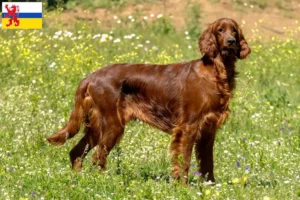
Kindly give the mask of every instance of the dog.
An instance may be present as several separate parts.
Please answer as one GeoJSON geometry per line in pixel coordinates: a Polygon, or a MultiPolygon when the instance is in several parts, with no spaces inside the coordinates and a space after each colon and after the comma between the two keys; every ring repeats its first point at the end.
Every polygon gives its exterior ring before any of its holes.
{"type": "Polygon", "coordinates": [[[84,136],[70,152],[70,157],[73,169],[80,171],[82,167],[82,162],[87,153],[96,146],[98,147],[93,156],[93,163],[103,171],[106,167],[106,158],[115,145],[120,142],[127,122],[137,119],[141,120],[171,135],[172,139],[170,146],[170,150],[172,158],[172,177],[187,183],[188,173],[190,166],[191,155],[194,147],[199,167],[199,171],[206,180],[215,181],[213,169],[213,149],[216,131],[225,121],[229,114],[229,102],[232,97],[232,92],[235,86],[235,78],[237,74],[235,64],[237,60],[246,58],[251,52],[241,29],[234,20],[227,18],[221,18],[208,26],[201,36],[198,42],[202,58],[187,62],[163,65],[147,64],[115,64],[103,67],[82,80],[77,89],[75,97],[75,105],[68,122],[62,129],[47,138],[50,143],[56,145],[61,145],[78,133],[82,124],[84,128],[84,136]],[[183,164],[179,163],[179,156],[182,156],[183,164]]]}

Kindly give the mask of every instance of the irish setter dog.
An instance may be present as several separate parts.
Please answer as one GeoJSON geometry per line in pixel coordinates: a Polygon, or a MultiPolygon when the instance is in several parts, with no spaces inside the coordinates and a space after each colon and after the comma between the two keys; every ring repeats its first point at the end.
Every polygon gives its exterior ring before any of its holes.
{"type": "Polygon", "coordinates": [[[192,151],[195,145],[196,157],[199,163],[199,172],[209,180],[214,181],[213,164],[213,148],[216,131],[225,121],[229,114],[229,104],[235,84],[236,71],[235,66],[236,59],[245,59],[251,51],[238,24],[234,20],[227,18],[222,18],[209,25],[200,38],[198,43],[203,58],[187,62],[164,65],[146,64],[115,64],[104,67],[91,74],[80,83],[76,92],[74,109],[67,124],[60,130],[46,139],[54,145],[61,145],[78,133],[82,124],[85,128],[83,137],[79,142],[70,152],[72,167],[77,170],[81,170],[83,160],[87,153],[96,146],[98,147],[93,156],[93,162],[104,170],[106,166],[106,158],[115,145],[121,140],[126,123],[132,120],[139,119],[171,135],[172,139],[170,146],[172,158],[172,174],[175,179],[183,179],[186,184],[189,170],[192,151]],[[183,160],[183,165],[181,165],[179,159],[180,154],[183,160]]]}

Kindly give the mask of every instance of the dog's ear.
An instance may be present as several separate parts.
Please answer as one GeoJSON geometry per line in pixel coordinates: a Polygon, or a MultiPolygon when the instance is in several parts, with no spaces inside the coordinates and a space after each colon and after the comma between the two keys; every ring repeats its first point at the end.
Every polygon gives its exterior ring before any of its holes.
{"type": "Polygon", "coordinates": [[[217,56],[218,50],[216,39],[215,35],[214,30],[215,23],[211,24],[210,24],[205,31],[204,31],[199,39],[198,43],[199,47],[201,53],[206,55],[211,58],[215,58],[217,56]]]}
{"type": "Polygon", "coordinates": [[[237,58],[242,59],[246,58],[251,52],[251,50],[249,46],[248,45],[247,41],[246,41],[241,29],[240,27],[238,30],[238,37],[239,45],[239,49],[237,53],[237,58]]]}

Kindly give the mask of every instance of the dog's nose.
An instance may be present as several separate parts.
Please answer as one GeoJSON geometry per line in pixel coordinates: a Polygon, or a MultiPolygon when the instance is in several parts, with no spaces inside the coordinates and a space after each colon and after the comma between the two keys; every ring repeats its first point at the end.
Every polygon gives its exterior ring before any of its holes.
{"type": "Polygon", "coordinates": [[[227,41],[228,44],[231,45],[235,43],[237,41],[233,38],[229,38],[227,41]]]}

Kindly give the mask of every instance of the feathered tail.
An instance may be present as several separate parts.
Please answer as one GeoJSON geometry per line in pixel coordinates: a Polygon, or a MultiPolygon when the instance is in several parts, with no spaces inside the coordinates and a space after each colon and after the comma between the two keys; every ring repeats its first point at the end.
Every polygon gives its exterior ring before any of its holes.
{"type": "Polygon", "coordinates": [[[66,141],[66,140],[71,138],[75,136],[79,131],[84,117],[83,103],[87,89],[88,84],[86,81],[82,81],[79,86],[76,92],[75,105],[68,122],[62,129],[52,135],[48,137],[47,138],[48,142],[54,145],[63,145],[66,141]]]}

